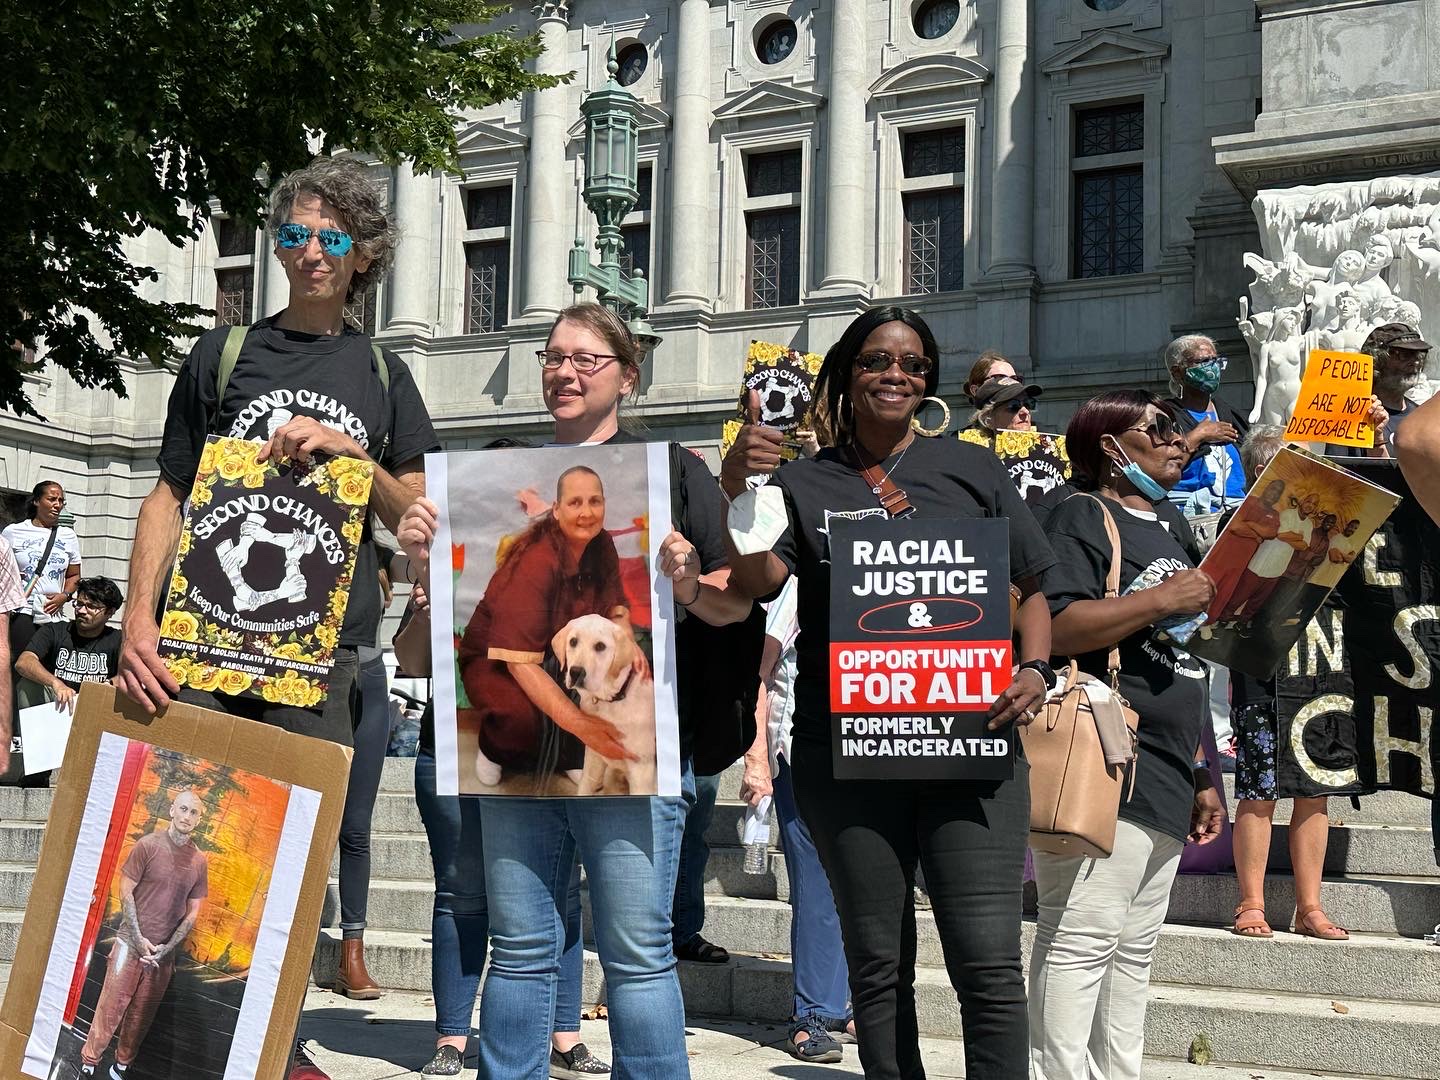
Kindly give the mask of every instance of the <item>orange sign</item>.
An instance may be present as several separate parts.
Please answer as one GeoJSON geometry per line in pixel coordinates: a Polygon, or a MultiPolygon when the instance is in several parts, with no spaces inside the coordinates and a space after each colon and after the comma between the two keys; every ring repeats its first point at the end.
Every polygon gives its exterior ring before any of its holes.
{"type": "Polygon", "coordinates": [[[1375,433],[1367,418],[1371,405],[1374,360],[1368,354],[1322,350],[1310,351],[1294,410],[1285,432],[1288,439],[1368,448],[1374,444],[1375,433]]]}

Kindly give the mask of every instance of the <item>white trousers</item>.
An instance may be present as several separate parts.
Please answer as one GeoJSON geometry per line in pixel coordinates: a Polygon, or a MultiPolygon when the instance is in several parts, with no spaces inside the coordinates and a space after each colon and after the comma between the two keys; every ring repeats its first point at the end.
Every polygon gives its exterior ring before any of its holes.
{"type": "Polygon", "coordinates": [[[1038,904],[1037,931],[1029,973],[1029,1016],[1033,1080],[1139,1080],[1144,1046],[1144,1025],[1152,956],[1168,907],[1170,889],[1177,872],[1183,843],[1151,829],[1122,820],[1118,824],[1114,851],[1109,859],[1063,857],[1034,851],[1038,904]]]}
{"type": "Polygon", "coordinates": [[[1227,667],[1206,661],[1209,674],[1209,702],[1212,727],[1215,735],[1217,751],[1223,751],[1233,743],[1234,736],[1231,724],[1230,683],[1230,673],[1227,667]]]}

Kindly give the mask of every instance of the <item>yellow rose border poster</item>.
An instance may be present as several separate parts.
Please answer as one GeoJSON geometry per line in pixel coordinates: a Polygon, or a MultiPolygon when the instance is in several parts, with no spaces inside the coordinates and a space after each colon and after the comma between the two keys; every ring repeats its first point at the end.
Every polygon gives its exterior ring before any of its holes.
{"type": "Polygon", "coordinates": [[[371,462],[340,456],[306,464],[257,460],[261,443],[212,435],[206,443],[188,503],[161,626],[159,652],[181,687],[255,697],[269,702],[312,708],[324,701],[365,523],[374,468],[371,462]]]}

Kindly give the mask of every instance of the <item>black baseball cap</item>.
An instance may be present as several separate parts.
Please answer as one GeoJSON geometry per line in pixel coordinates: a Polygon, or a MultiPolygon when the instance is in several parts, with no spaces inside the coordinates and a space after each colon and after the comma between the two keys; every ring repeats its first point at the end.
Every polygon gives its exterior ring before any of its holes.
{"type": "Polygon", "coordinates": [[[1415,328],[1402,322],[1392,322],[1377,327],[1369,333],[1361,349],[1366,351],[1377,348],[1397,348],[1420,351],[1429,350],[1433,347],[1422,339],[1415,328]]]}
{"type": "Polygon", "coordinates": [[[1022,396],[1037,398],[1042,394],[1042,388],[1037,385],[1015,381],[988,383],[977,391],[975,398],[977,408],[983,408],[992,405],[1004,403],[1022,396]]]}

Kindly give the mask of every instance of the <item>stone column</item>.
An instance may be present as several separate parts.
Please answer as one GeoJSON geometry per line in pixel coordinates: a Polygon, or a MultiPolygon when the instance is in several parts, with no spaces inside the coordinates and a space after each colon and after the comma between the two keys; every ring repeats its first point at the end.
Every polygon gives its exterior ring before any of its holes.
{"type": "Polygon", "coordinates": [[[258,243],[256,255],[260,268],[260,303],[254,314],[256,319],[267,317],[278,313],[288,305],[289,285],[283,266],[275,253],[275,240],[268,230],[262,230],[258,243]]]}
{"type": "Polygon", "coordinates": [[[435,288],[431,256],[436,194],[434,177],[430,173],[414,174],[410,162],[401,162],[395,169],[393,199],[395,217],[401,231],[401,237],[387,281],[389,318],[385,325],[386,330],[429,336],[435,321],[435,288]]]}
{"type": "Polygon", "coordinates": [[[675,96],[672,125],[671,189],[666,303],[710,308],[714,294],[708,280],[709,256],[714,249],[711,226],[710,187],[714,158],[708,133],[711,116],[710,81],[709,0],[683,0],[679,6],[676,57],[675,96]]]}
{"type": "MultiPolygon", "coordinates": [[[[545,320],[557,314],[565,304],[569,287],[567,283],[567,255],[574,239],[565,232],[573,198],[566,161],[568,88],[563,84],[531,93],[527,171],[519,194],[524,206],[524,229],[519,250],[524,252],[522,316],[545,320]]],[[[533,6],[543,51],[535,63],[540,74],[562,75],[571,70],[567,39],[569,0],[545,0],[533,6]]]]}
{"type": "Polygon", "coordinates": [[[993,126],[995,165],[992,176],[990,235],[990,274],[1003,274],[1033,271],[1033,205],[1034,93],[1030,36],[1032,0],[999,0],[993,126]]]}
{"type": "Polygon", "coordinates": [[[866,119],[866,10],[864,0],[833,0],[830,30],[829,76],[825,144],[826,182],[824,262],[821,288],[840,291],[863,291],[868,284],[864,269],[866,229],[859,226],[865,219],[866,162],[871,159],[870,147],[871,131],[866,119]]]}

